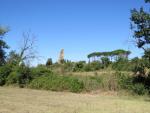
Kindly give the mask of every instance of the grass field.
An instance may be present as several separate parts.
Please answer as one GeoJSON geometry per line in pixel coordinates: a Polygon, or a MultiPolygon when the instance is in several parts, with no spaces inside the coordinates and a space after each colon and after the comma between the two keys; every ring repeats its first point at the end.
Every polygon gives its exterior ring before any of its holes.
{"type": "Polygon", "coordinates": [[[114,93],[108,93],[88,94],[75,94],[67,92],[58,92],[44,91],[38,90],[24,89],[14,88],[4,87],[0,87],[0,113],[150,113],[150,101],[146,100],[142,97],[137,98],[133,97],[128,97],[126,96],[122,97],[118,96],[114,93]]]}

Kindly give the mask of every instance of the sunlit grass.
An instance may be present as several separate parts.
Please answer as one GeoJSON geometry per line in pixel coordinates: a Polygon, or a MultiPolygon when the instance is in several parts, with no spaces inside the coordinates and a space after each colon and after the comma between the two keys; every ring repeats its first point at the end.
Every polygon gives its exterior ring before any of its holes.
{"type": "Polygon", "coordinates": [[[112,93],[108,93],[100,92],[96,94],[76,94],[65,92],[58,92],[44,91],[27,89],[11,88],[5,87],[1,87],[0,90],[0,113],[150,113],[150,108],[149,106],[150,104],[149,100],[144,98],[145,97],[135,97],[121,96],[113,95],[112,93]]]}

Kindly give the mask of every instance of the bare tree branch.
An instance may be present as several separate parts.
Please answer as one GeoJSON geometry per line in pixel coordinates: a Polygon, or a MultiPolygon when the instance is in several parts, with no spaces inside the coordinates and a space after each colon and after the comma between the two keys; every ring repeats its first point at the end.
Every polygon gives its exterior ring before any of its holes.
{"type": "Polygon", "coordinates": [[[20,59],[18,63],[20,64],[24,62],[25,63],[27,63],[28,61],[28,63],[32,60],[36,58],[37,58],[36,53],[37,53],[35,44],[36,40],[36,37],[29,32],[26,32],[25,34],[25,32],[21,35],[23,36],[22,43],[20,48],[20,52],[19,53],[20,59]]]}

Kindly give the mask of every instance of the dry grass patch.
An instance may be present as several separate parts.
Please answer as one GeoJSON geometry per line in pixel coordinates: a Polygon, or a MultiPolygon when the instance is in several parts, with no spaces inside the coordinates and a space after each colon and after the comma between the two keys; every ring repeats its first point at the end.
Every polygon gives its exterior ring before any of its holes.
{"type": "Polygon", "coordinates": [[[0,87],[0,113],[150,113],[150,106],[149,108],[150,103],[148,101],[144,101],[144,99],[126,98],[128,97],[123,98],[121,97],[102,94],[76,94],[65,92],[57,92],[45,91],[26,89],[12,88],[4,87],[0,87]]]}

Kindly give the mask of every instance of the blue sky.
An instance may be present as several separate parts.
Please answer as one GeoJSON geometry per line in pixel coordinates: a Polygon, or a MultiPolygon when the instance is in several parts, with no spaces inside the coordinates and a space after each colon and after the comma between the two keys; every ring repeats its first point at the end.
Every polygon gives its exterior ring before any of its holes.
{"type": "Polygon", "coordinates": [[[0,25],[10,26],[10,31],[5,38],[8,44],[11,48],[11,50],[18,49],[19,42],[22,37],[22,32],[30,31],[36,36],[38,41],[36,42],[37,47],[38,55],[44,58],[38,63],[44,63],[45,60],[50,57],[55,61],[58,59],[58,56],[61,49],[64,48],[65,52],[65,58],[74,61],[87,60],[87,54],[92,52],[99,51],[109,51],[117,49],[123,49],[130,50],[134,53],[129,57],[139,56],[143,53],[130,42],[132,40],[132,36],[130,28],[130,9],[134,8],[138,8],[144,4],[144,0],[0,0],[0,10],[1,14],[0,21],[0,25]]]}

